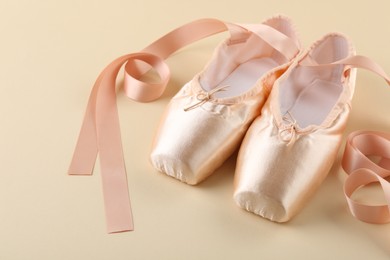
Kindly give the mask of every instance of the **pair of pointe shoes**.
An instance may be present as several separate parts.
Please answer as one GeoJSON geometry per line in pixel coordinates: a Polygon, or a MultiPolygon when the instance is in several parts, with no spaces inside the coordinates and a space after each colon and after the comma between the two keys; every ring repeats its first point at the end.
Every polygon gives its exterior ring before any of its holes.
{"type": "Polygon", "coordinates": [[[306,50],[302,52],[300,42],[289,19],[279,16],[270,19],[259,25],[243,25],[230,28],[231,37],[220,44],[207,66],[180,90],[170,102],[164,114],[154,140],[151,156],[152,163],[156,169],[183,182],[194,185],[211,175],[235,150],[239,148],[235,174],[234,200],[240,207],[273,221],[286,222],[296,215],[327,175],[336,157],[351,108],[351,101],[355,88],[356,66],[369,69],[386,78],[385,74],[377,65],[367,58],[355,55],[354,47],[348,38],[338,33],[328,33],[306,50]]]}

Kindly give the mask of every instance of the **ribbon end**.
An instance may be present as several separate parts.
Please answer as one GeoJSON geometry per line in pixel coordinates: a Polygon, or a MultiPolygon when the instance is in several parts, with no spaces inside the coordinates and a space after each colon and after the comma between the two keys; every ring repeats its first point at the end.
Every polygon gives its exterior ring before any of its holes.
{"type": "Polygon", "coordinates": [[[72,176],[73,175],[88,176],[92,175],[93,171],[93,169],[82,169],[79,167],[75,167],[72,165],[68,168],[67,174],[72,176]]]}
{"type": "Polygon", "coordinates": [[[112,234],[128,232],[134,231],[134,226],[132,221],[129,222],[131,223],[128,223],[122,226],[108,226],[107,228],[107,232],[108,234],[112,234]]]}
{"type": "Polygon", "coordinates": [[[80,172],[68,171],[67,175],[74,176],[88,176],[92,175],[92,173],[80,172]]]}

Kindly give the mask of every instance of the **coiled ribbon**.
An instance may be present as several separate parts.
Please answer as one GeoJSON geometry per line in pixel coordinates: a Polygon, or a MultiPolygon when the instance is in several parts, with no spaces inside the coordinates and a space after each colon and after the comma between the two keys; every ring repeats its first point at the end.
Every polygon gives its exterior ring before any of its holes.
{"type": "Polygon", "coordinates": [[[351,213],[358,219],[365,222],[381,224],[390,222],[390,183],[385,178],[390,176],[390,134],[371,131],[357,131],[350,134],[347,140],[342,162],[342,166],[345,171],[349,175],[344,184],[344,191],[351,213]],[[387,205],[370,205],[358,202],[351,198],[352,194],[359,188],[374,182],[378,182],[383,190],[387,205]],[[369,159],[369,156],[377,156],[381,157],[380,161],[376,163],[369,159]]]}

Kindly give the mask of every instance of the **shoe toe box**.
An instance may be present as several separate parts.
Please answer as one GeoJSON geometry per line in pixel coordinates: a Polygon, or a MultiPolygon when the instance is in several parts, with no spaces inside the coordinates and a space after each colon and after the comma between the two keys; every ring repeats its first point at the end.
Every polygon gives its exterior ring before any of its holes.
{"type": "Polygon", "coordinates": [[[333,135],[323,130],[300,136],[291,144],[286,143],[279,135],[279,131],[272,120],[267,120],[263,118],[259,118],[252,124],[245,137],[239,152],[236,169],[234,199],[239,206],[249,211],[276,222],[284,222],[289,220],[298,213],[307,202],[324,179],[333,165],[341,140],[341,135],[333,135]]]}

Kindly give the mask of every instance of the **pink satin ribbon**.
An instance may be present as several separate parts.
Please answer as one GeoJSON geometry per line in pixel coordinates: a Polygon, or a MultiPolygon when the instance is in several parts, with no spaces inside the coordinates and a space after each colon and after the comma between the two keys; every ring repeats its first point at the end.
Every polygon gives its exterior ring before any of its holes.
{"type": "Polygon", "coordinates": [[[345,171],[349,175],[344,184],[344,191],[351,213],[358,219],[365,222],[382,224],[390,222],[390,183],[383,178],[390,176],[390,134],[370,131],[357,131],[350,134],[347,141],[342,162],[342,166],[345,171]],[[355,201],[351,197],[354,191],[361,187],[374,182],[379,182],[383,190],[387,205],[369,205],[355,201]],[[376,164],[368,158],[368,156],[380,156],[381,160],[376,164]]]}
{"type": "Polygon", "coordinates": [[[70,175],[91,175],[99,152],[107,227],[109,233],[128,231],[134,230],[122,145],[116,99],[115,81],[119,70],[125,64],[125,72],[124,89],[127,96],[135,101],[148,102],[159,98],[164,91],[169,80],[170,72],[164,60],[176,51],[189,44],[211,35],[228,30],[231,35],[230,41],[239,40],[244,36],[252,32],[268,43],[290,60],[297,54],[299,49],[293,40],[273,28],[263,24],[249,25],[236,25],[213,19],[202,19],[187,24],[172,31],[151,44],[140,52],[122,56],[116,59],[103,70],[97,79],[91,92],[86,112],[69,170],[70,175]],[[160,83],[149,83],[139,80],[151,67],[160,75],[160,83]],[[143,61],[146,65],[138,61],[143,61]]]}

